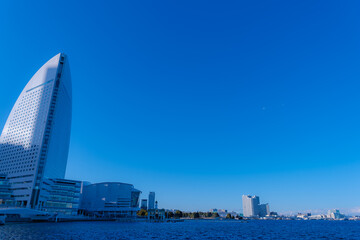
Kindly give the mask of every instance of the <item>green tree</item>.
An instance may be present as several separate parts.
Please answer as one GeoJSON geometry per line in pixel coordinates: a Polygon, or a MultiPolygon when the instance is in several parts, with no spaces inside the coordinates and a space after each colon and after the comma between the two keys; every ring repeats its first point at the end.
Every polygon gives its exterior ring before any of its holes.
{"type": "Polygon", "coordinates": [[[174,213],[170,211],[168,212],[167,213],[167,218],[173,218],[174,217],[174,213]]]}
{"type": "Polygon", "coordinates": [[[194,212],[190,214],[190,217],[194,219],[196,219],[200,217],[200,216],[199,212],[194,212]]]}
{"type": "Polygon", "coordinates": [[[183,217],[183,213],[179,210],[176,210],[175,212],[175,216],[176,218],[180,218],[183,217]]]}
{"type": "Polygon", "coordinates": [[[226,216],[226,219],[231,219],[232,217],[230,213],[229,212],[226,216]]]}
{"type": "Polygon", "coordinates": [[[218,218],[219,216],[219,214],[215,212],[215,213],[212,214],[213,219],[214,218],[218,218]]]}
{"type": "Polygon", "coordinates": [[[137,212],[137,216],[144,217],[148,215],[147,211],[145,209],[141,209],[141,210],[137,212]]]}

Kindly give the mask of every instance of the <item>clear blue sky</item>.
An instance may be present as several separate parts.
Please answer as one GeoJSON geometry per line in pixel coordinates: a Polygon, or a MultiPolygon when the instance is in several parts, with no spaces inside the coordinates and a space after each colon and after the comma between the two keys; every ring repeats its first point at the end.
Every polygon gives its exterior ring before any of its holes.
{"type": "Polygon", "coordinates": [[[233,1],[103,1],[1,1],[0,6],[0,124],[2,128],[11,109],[22,89],[36,71],[49,59],[59,52],[64,52],[69,56],[73,85],[73,117],[71,143],[66,178],[92,181],[119,181],[131,183],[146,194],[155,190],[160,207],[188,210],[205,210],[216,208],[241,211],[241,194],[258,194],[262,202],[269,202],[272,210],[282,212],[337,208],[350,211],[360,206],[360,94],[360,1],[233,1]]]}

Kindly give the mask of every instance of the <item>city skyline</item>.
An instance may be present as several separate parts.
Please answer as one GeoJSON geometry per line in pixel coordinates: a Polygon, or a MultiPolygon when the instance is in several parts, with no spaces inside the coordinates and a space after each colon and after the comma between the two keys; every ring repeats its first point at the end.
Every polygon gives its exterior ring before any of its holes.
{"type": "Polygon", "coordinates": [[[1,3],[0,13],[7,21],[0,21],[1,35],[7,37],[0,40],[2,74],[0,100],[0,128],[3,128],[17,97],[33,74],[51,57],[62,51],[70,56],[74,92],[71,141],[66,178],[94,182],[118,181],[133,184],[145,194],[154,190],[162,208],[206,211],[215,207],[241,212],[242,194],[257,194],[265,202],[269,202],[272,210],[279,212],[299,212],[338,209],[342,212],[360,213],[360,194],[353,189],[360,183],[356,177],[360,167],[360,138],[358,102],[356,90],[359,86],[360,36],[356,29],[360,22],[357,12],[360,3],[337,3],[333,1],[298,3],[281,2],[271,5],[267,3],[230,3],[221,5],[214,2],[152,3],[138,4],[127,2],[98,6],[66,2],[61,6],[40,1],[28,4],[1,3]],[[49,8],[65,13],[66,17],[54,18],[49,8]]]}

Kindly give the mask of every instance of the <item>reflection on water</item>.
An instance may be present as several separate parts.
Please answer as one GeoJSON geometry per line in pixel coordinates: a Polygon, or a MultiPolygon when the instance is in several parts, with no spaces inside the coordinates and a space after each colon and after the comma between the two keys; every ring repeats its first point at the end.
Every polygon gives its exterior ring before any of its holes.
{"type": "Polygon", "coordinates": [[[180,223],[128,223],[106,222],[79,222],[57,223],[39,223],[9,224],[4,226],[0,226],[0,240],[23,240],[27,239],[38,240],[44,239],[55,240],[61,239],[62,240],[115,239],[360,239],[360,222],[348,221],[251,221],[247,223],[243,223],[238,221],[188,221],[180,223]]]}

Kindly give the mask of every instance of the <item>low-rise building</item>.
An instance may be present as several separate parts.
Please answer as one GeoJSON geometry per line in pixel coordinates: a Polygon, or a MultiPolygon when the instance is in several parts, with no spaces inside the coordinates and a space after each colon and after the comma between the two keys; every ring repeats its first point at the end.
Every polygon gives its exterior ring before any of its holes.
{"type": "Polygon", "coordinates": [[[165,221],[166,216],[165,212],[167,212],[163,209],[158,209],[154,208],[156,209],[149,209],[148,212],[148,220],[151,222],[161,222],[165,221]]]}
{"type": "Polygon", "coordinates": [[[42,189],[41,193],[39,197],[39,203],[37,209],[43,211],[59,215],[77,215],[79,207],[80,201],[80,195],[82,183],[79,181],[64,179],[44,179],[42,185],[42,189]]]}
{"type": "Polygon", "coordinates": [[[141,192],[139,190],[135,189],[133,185],[124,183],[116,182],[105,182],[101,183],[91,184],[83,187],[81,202],[80,206],[80,210],[82,214],[101,218],[115,218],[134,217],[136,216],[136,212],[140,210],[139,205],[139,197],[141,192]]]}
{"type": "Polygon", "coordinates": [[[258,213],[259,217],[264,217],[270,214],[270,211],[269,204],[259,204],[258,207],[258,213]]]}
{"type": "Polygon", "coordinates": [[[320,220],[328,218],[325,216],[327,215],[321,214],[317,214],[319,215],[312,215],[307,218],[310,220],[320,220]]]}
{"type": "Polygon", "coordinates": [[[309,219],[310,216],[311,218],[311,213],[298,213],[296,216],[297,219],[301,219],[305,220],[309,219]]]}
{"type": "Polygon", "coordinates": [[[0,177],[0,207],[4,207],[13,205],[14,200],[12,196],[11,186],[8,179],[7,180],[7,176],[3,174],[1,174],[0,177]]]}

